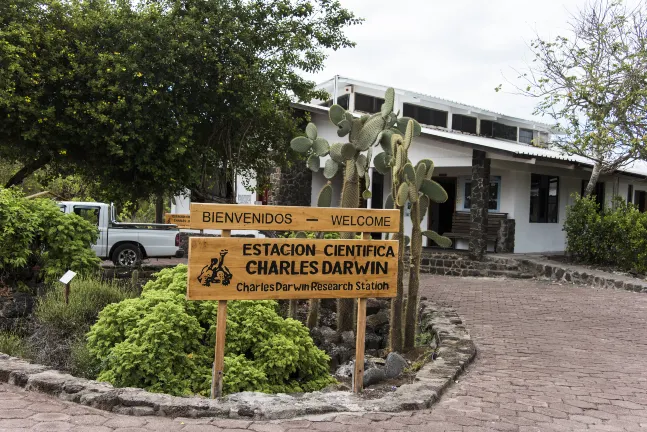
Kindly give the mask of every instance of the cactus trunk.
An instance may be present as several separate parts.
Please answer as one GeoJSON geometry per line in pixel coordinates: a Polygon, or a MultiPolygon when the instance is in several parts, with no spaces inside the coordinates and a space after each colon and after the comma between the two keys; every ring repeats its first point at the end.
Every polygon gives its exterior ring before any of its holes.
{"type": "MultiPolygon", "coordinates": [[[[353,164],[350,160],[346,165],[344,173],[344,180],[341,201],[341,207],[346,208],[359,208],[359,202],[360,192],[359,178],[353,164]]],[[[353,330],[354,318],[354,299],[338,299],[337,310],[337,332],[353,330]]],[[[341,239],[354,239],[357,233],[340,233],[341,239]]]]}
{"type": "MultiPolygon", "coordinates": [[[[404,249],[405,245],[404,238],[404,206],[399,207],[400,217],[399,231],[394,237],[399,242],[398,253],[397,293],[395,297],[391,299],[390,321],[389,340],[389,346],[391,351],[402,352],[403,345],[402,332],[403,298],[403,294],[404,288],[403,284],[404,272],[404,249]]],[[[392,193],[398,190],[399,185],[398,176],[394,169],[392,176],[392,193]]]]}
{"type": "Polygon", "coordinates": [[[410,251],[410,265],[407,304],[405,315],[404,344],[404,348],[407,350],[414,348],[417,322],[417,317],[419,290],[419,276],[422,248],[422,232],[420,226],[420,200],[412,203],[411,213],[412,227],[410,251]]]}
{"type": "Polygon", "coordinates": [[[306,323],[308,328],[312,329],[318,325],[319,316],[320,300],[318,299],[309,299],[309,309],[306,323]]]}

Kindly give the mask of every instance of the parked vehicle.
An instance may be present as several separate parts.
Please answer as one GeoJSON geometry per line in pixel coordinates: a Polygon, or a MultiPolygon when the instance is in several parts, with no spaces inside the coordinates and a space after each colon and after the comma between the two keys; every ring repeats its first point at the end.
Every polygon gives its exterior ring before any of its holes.
{"type": "Polygon", "coordinates": [[[57,203],[64,213],[73,213],[96,225],[99,231],[99,237],[97,243],[91,247],[101,259],[111,259],[116,266],[125,266],[130,267],[139,265],[143,259],[152,258],[183,257],[185,252],[179,248],[180,243],[179,230],[176,225],[170,224],[138,223],[120,223],[115,221],[115,210],[112,204],[93,202],[72,202],[68,201],[57,203]]]}

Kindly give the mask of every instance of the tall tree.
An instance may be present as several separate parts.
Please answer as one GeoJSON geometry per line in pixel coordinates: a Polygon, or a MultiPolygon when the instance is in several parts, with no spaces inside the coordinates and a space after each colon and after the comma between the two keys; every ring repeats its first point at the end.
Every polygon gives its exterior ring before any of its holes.
{"type": "Polygon", "coordinates": [[[0,3],[0,127],[0,158],[22,164],[6,184],[17,184],[40,167],[79,174],[102,184],[105,199],[134,199],[191,188],[206,198],[232,198],[236,174],[262,173],[271,164],[282,164],[290,157],[289,143],[297,123],[289,107],[291,96],[304,101],[323,96],[314,90],[314,83],[301,78],[297,72],[322,70],[326,50],[352,46],[342,29],[360,22],[336,0],[167,0],[151,1],[121,0],[19,0],[0,3]],[[214,178],[224,179],[225,188],[210,187],[214,178]]]}
{"type": "Polygon", "coordinates": [[[593,170],[584,195],[591,195],[600,175],[612,173],[618,169],[646,156],[647,136],[647,3],[643,0],[632,10],[620,1],[596,0],[587,4],[571,18],[569,34],[548,40],[537,37],[530,45],[535,58],[527,71],[520,76],[526,82],[520,90],[526,95],[540,98],[535,113],[551,116],[564,134],[556,137],[552,144],[565,152],[585,157],[592,161],[593,170]]]}

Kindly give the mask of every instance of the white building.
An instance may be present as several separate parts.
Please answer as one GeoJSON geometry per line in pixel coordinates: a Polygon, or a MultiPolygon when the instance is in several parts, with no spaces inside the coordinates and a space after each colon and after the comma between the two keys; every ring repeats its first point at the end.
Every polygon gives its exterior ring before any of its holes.
{"type": "MultiPolygon", "coordinates": [[[[446,203],[432,206],[423,220],[423,225],[440,233],[459,233],[455,237],[456,248],[467,249],[467,239],[461,238],[460,231],[465,232],[465,225],[458,227],[457,220],[465,221],[469,216],[473,157],[477,154],[489,159],[491,177],[489,210],[491,219],[501,218],[513,219],[516,227],[514,252],[564,251],[565,245],[565,234],[562,229],[566,214],[566,207],[573,202],[572,194],[581,193],[590,176],[592,164],[588,159],[576,156],[569,156],[546,148],[551,136],[551,126],[396,88],[394,111],[415,118],[423,126],[422,133],[412,144],[409,156],[414,166],[420,159],[429,158],[435,162],[434,180],[440,183],[448,193],[449,199],[446,203]]],[[[616,195],[632,201],[645,211],[647,191],[647,163],[640,161],[609,176],[601,177],[596,192],[599,199],[609,203],[616,195]]],[[[372,113],[379,111],[387,87],[342,77],[337,77],[318,86],[332,95],[337,87],[337,103],[352,112],[372,113]]],[[[332,101],[314,101],[310,103],[294,103],[294,108],[310,112],[319,134],[331,143],[348,140],[337,136],[337,128],[328,120],[328,107],[332,101]]],[[[385,199],[390,189],[390,179],[370,169],[373,198],[367,201],[368,208],[383,208],[385,199]]],[[[320,171],[312,174],[312,204],[316,205],[317,194],[326,181],[320,171]]],[[[339,174],[333,181],[337,198],[341,189],[341,179],[339,174]]],[[[405,230],[410,231],[410,218],[406,218],[405,230]]],[[[491,251],[496,243],[490,240],[488,247],[491,251]]],[[[378,146],[374,150],[374,155],[382,149],[378,146]]]]}

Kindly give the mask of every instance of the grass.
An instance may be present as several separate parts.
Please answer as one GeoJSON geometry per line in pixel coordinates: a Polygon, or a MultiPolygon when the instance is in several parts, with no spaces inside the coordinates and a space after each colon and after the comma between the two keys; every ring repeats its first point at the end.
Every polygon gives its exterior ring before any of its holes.
{"type": "Polygon", "coordinates": [[[32,357],[32,354],[28,343],[16,333],[9,331],[2,331],[0,334],[0,352],[7,354],[11,356],[24,358],[28,359],[32,357]]]}

